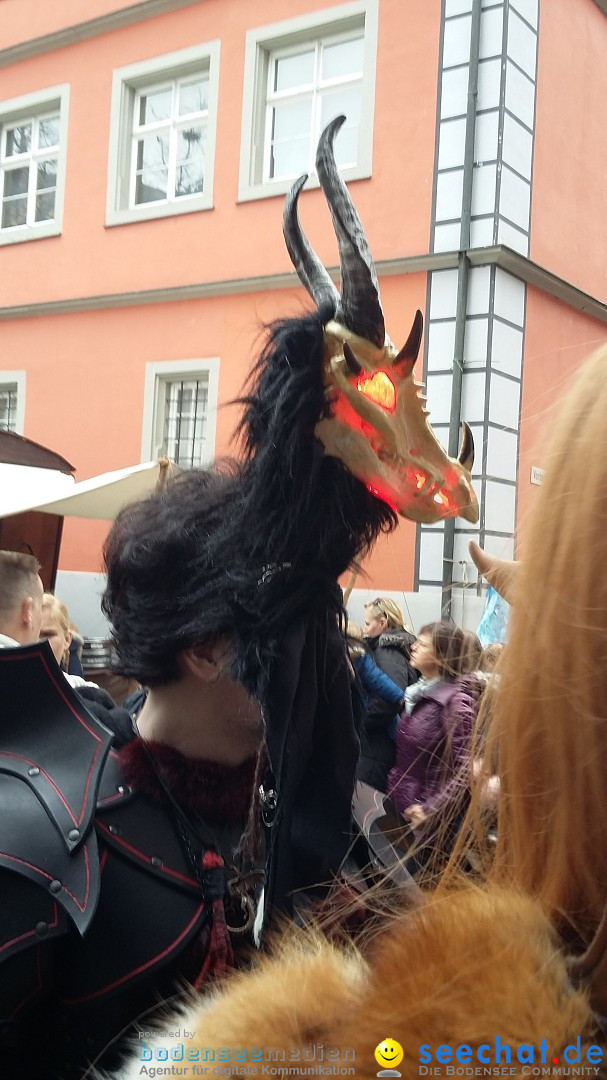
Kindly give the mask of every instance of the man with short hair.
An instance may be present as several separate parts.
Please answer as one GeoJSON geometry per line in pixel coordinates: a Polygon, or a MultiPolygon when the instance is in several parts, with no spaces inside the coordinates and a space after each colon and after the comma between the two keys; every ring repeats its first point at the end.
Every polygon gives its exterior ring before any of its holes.
{"type": "Polygon", "coordinates": [[[0,648],[31,644],[39,639],[42,616],[42,604],[44,589],[39,573],[40,565],[33,555],[11,551],[0,551],[0,648]]]}

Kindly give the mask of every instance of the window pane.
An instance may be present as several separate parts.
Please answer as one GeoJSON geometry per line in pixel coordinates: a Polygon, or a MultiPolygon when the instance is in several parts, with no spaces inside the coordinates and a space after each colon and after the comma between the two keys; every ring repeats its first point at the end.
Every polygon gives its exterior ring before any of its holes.
{"type": "Polygon", "coordinates": [[[59,142],[59,116],[48,118],[40,121],[38,136],[38,146],[40,149],[50,147],[58,146],[59,142]]]}
{"type": "Polygon", "coordinates": [[[198,159],[201,156],[205,143],[205,126],[201,126],[182,128],[177,131],[177,163],[189,162],[192,158],[198,159]]]}
{"type": "Polygon", "coordinates": [[[204,175],[202,155],[199,162],[191,162],[186,165],[178,166],[176,173],[176,180],[175,193],[176,197],[191,195],[203,191],[204,181],[204,175]]]}
{"type": "Polygon", "coordinates": [[[277,179],[289,179],[298,177],[307,170],[308,166],[309,147],[310,141],[309,137],[300,139],[275,143],[272,149],[270,167],[270,178],[277,179]]]}
{"type": "Polygon", "coordinates": [[[321,109],[321,130],[334,118],[343,113],[346,117],[346,123],[336,139],[335,144],[337,148],[341,136],[346,128],[358,127],[360,121],[362,97],[362,86],[356,86],[352,88],[326,91],[322,94],[321,109]]]}
{"type": "Polygon", "coordinates": [[[296,87],[309,85],[313,82],[314,76],[315,49],[308,49],[307,51],[293,55],[276,59],[274,68],[273,89],[278,92],[296,87]]]}
{"type": "Polygon", "coordinates": [[[143,125],[169,118],[171,114],[172,96],[172,88],[168,87],[157,90],[152,90],[145,94],[140,96],[139,103],[139,124],[143,125]]]}
{"type": "Polygon", "coordinates": [[[208,92],[209,84],[208,79],[201,79],[194,82],[183,84],[179,86],[179,101],[178,110],[180,117],[191,113],[204,111],[208,109],[208,92]]]}
{"type": "Polygon", "coordinates": [[[43,189],[56,187],[57,177],[57,159],[49,159],[38,163],[37,170],[37,190],[39,191],[43,189]]]}
{"type": "Polygon", "coordinates": [[[350,89],[325,93],[322,98],[321,107],[321,130],[336,116],[342,113],[346,115],[346,123],[337,136],[335,142],[335,157],[337,165],[341,167],[348,165],[356,164],[358,156],[358,139],[362,92],[360,86],[350,89]]]}
{"type": "Polygon", "coordinates": [[[311,127],[311,116],[312,102],[311,98],[302,98],[282,103],[274,107],[273,112],[272,135],[273,140],[291,139],[309,135],[311,127]]]}
{"type": "Polygon", "coordinates": [[[25,224],[27,211],[27,197],[20,197],[22,198],[4,201],[2,209],[2,228],[7,228],[25,224]]]}
{"type": "Polygon", "coordinates": [[[27,193],[28,187],[29,169],[26,165],[25,167],[16,168],[5,171],[4,194],[5,197],[27,193]]]}
{"type": "Polygon", "coordinates": [[[178,134],[177,165],[175,192],[176,197],[192,194],[203,191],[204,170],[205,131],[201,128],[181,130],[178,134]]]}
{"type": "Polygon", "coordinates": [[[16,427],[17,391],[16,385],[11,384],[0,386],[0,430],[9,431],[15,431],[16,427]]]}
{"type": "Polygon", "coordinates": [[[35,221],[41,221],[53,219],[54,215],[55,197],[55,190],[37,195],[36,200],[36,204],[35,221]]]}
{"type": "Polygon", "coordinates": [[[169,144],[168,135],[147,135],[137,141],[137,171],[148,168],[157,168],[168,164],[169,144]]]}
{"type": "Polygon", "coordinates": [[[324,45],[322,52],[321,71],[323,80],[331,79],[363,72],[364,48],[363,37],[354,40],[332,44],[324,45]]]}
{"type": "Polygon", "coordinates": [[[167,194],[168,171],[165,167],[157,170],[149,169],[137,173],[136,177],[135,200],[136,204],[162,200],[166,200],[167,194]]]}
{"type": "Polygon", "coordinates": [[[15,155],[29,152],[31,145],[31,137],[32,127],[31,123],[27,123],[8,130],[6,136],[6,156],[9,157],[15,155]]]}
{"type": "Polygon", "coordinates": [[[204,432],[208,399],[208,385],[206,380],[182,380],[167,383],[165,403],[165,435],[167,456],[183,466],[195,466],[201,463],[204,445],[204,432]]]}

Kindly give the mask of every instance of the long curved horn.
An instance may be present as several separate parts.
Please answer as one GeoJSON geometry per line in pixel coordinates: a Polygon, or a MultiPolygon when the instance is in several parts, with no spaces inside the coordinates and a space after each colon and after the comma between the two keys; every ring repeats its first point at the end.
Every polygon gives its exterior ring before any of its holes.
{"type": "Polygon", "coordinates": [[[337,311],[340,299],[339,293],[328,272],[313,250],[304,234],[299,221],[297,206],[299,194],[308,178],[307,174],[303,174],[294,184],[287,195],[283,212],[283,233],[290,258],[302,283],[319,308],[329,301],[333,306],[333,310],[337,311]]]}
{"type": "Polygon", "coordinates": [[[489,555],[474,542],[470,541],[468,547],[472,561],[480,573],[487,581],[508,603],[512,604],[516,591],[519,563],[515,561],[500,559],[489,555]]]}
{"type": "Polygon", "coordinates": [[[462,421],[462,441],[458,457],[459,463],[471,473],[474,463],[475,449],[473,436],[470,428],[466,422],[462,421]]]}
{"type": "Polygon", "coordinates": [[[334,119],[321,134],[317,150],[316,165],[319,181],[328,203],[339,248],[341,272],[341,290],[340,303],[344,323],[352,331],[381,348],[385,342],[385,324],[379,296],[379,288],[373,262],[361,222],[355,209],[346,186],[337,169],[333,147],[335,137],[345,121],[345,116],[341,115],[334,119]]]}
{"type": "Polygon", "coordinates": [[[423,334],[423,317],[419,308],[416,312],[410,333],[404,345],[401,349],[393,362],[393,366],[403,378],[408,377],[412,371],[418,356],[423,334]]]}

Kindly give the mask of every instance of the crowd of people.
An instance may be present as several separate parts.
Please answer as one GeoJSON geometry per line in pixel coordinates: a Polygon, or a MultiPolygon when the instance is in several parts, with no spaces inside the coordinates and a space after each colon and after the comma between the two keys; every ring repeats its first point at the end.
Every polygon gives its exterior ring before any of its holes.
{"type": "MultiPolygon", "coordinates": [[[[223,479],[196,472],[185,474],[163,492],[123,512],[105,544],[108,585],[104,603],[116,629],[123,671],[146,687],[129,714],[95,684],[68,673],[71,633],[68,610],[56,596],[43,592],[37,561],[30,555],[0,551],[0,640],[5,651],[45,640],[80,706],[80,719],[90,711],[111,730],[113,749],[101,774],[96,826],[103,862],[103,880],[93,901],[92,924],[81,938],[62,940],[68,923],[54,904],[55,934],[50,934],[51,919],[38,919],[31,946],[37,958],[21,947],[5,961],[13,978],[2,981],[2,1004],[11,1021],[5,1052],[18,1054],[24,1031],[41,1008],[46,1021],[39,1031],[39,1048],[49,1075],[71,1076],[64,1060],[66,1043],[76,1076],[84,1061],[96,1060],[116,1035],[160,996],[171,998],[176,973],[198,987],[234,964],[240,940],[249,941],[263,873],[263,844],[251,810],[263,763],[263,727],[259,703],[232,677],[233,645],[224,633],[201,642],[184,569],[198,559],[197,535],[187,520],[199,518],[201,500],[211,501],[223,479]],[[106,952],[105,925],[121,940],[120,924],[129,937],[136,922],[140,927],[136,942],[106,952]],[[179,618],[169,639],[166,618],[167,603],[178,604],[179,618]],[[210,911],[196,899],[199,888],[214,897],[210,911]],[[140,906],[145,900],[158,914],[141,920],[140,906]],[[112,792],[109,815],[102,810],[110,783],[112,792]],[[142,877],[141,860],[148,862],[149,878],[142,877]],[[121,982],[129,989],[123,995],[115,992],[121,982]]],[[[346,623],[352,697],[362,701],[358,774],[370,778],[395,807],[403,825],[398,840],[408,872],[416,876],[434,854],[449,854],[469,801],[474,722],[483,686],[483,654],[477,639],[448,622],[423,625],[415,638],[394,599],[380,597],[365,607],[365,631],[346,623]]],[[[13,941],[40,913],[28,894],[6,925],[13,941]]],[[[11,742],[13,754],[27,746],[27,733],[11,742]]],[[[52,781],[68,792],[67,780],[56,774],[52,781]]]]}
{"type": "MultiPolygon", "coordinates": [[[[475,633],[441,620],[420,627],[417,637],[406,627],[402,611],[392,598],[379,597],[366,605],[364,643],[349,643],[350,654],[355,653],[354,665],[366,696],[357,779],[387,796],[383,805],[392,808],[391,821],[402,819],[400,829],[392,830],[392,838],[401,850],[410,852],[405,865],[415,875],[431,860],[448,854],[469,800],[472,771],[482,768],[482,745],[476,745],[475,727],[480,701],[496,658],[504,647],[497,642],[484,649],[475,633]]],[[[352,624],[348,623],[348,636],[352,636],[352,624]]]]}

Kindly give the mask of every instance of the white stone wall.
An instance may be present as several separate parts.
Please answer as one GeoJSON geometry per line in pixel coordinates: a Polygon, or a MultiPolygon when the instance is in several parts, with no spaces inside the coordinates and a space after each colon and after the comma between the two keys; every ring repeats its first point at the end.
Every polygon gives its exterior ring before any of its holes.
{"type": "MultiPolygon", "coordinates": [[[[471,425],[476,447],[474,481],[481,506],[478,526],[456,521],[454,561],[454,582],[476,582],[477,573],[467,557],[467,541],[473,538],[490,551],[507,558],[512,555],[516,512],[519,424],[526,290],[524,283],[495,266],[474,265],[470,270],[466,319],[461,417],[471,425]]],[[[484,1],[482,5],[478,89],[475,122],[475,141],[470,248],[482,248],[503,244],[528,256],[536,83],[538,0],[484,1]]],[[[472,0],[445,0],[442,42],[434,206],[431,251],[459,251],[460,247],[472,0]]],[[[447,446],[455,335],[458,270],[433,271],[429,279],[425,376],[432,424],[443,444],[447,446]]],[[[443,576],[443,526],[420,527],[417,572],[420,592],[437,593],[443,576]]],[[[456,586],[454,617],[470,602],[456,586]]]]}

